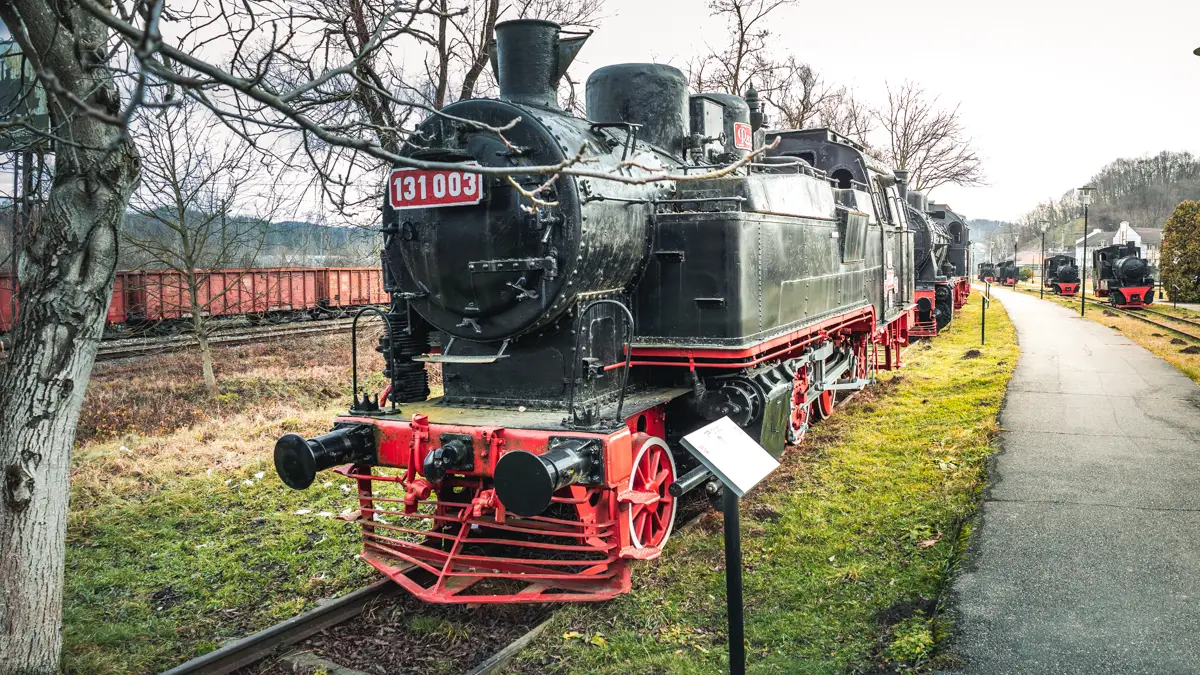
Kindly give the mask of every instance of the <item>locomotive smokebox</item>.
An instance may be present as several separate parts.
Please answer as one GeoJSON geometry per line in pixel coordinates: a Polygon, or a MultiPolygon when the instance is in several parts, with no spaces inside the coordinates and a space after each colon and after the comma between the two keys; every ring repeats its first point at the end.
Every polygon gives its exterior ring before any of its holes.
{"type": "Polygon", "coordinates": [[[277,473],[286,485],[297,490],[305,489],[311,485],[318,471],[342,464],[364,461],[373,461],[375,456],[375,445],[371,426],[355,424],[340,427],[329,433],[310,440],[296,434],[287,434],[277,441],[274,451],[274,462],[277,473]]]}
{"type": "Polygon", "coordinates": [[[631,63],[607,66],[596,70],[588,78],[586,88],[586,103],[588,119],[596,123],[626,123],[640,125],[637,137],[675,155],[682,155],[685,141],[689,134],[689,105],[687,80],[681,71],[671,66],[657,64],[631,63]]]}
{"type": "Polygon", "coordinates": [[[499,82],[500,99],[521,104],[557,109],[557,88],[559,82],[590,34],[573,34],[565,38],[560,37],[561,27],[554,22],[532,19],[522,19],[498,23],[495,28],[496,42],[493,66],[499,82]]]}
{"type": "Polygon", "coordinates": [[[549,506],[554,493],[558,490],[589,478],[593,471],[599,467],[599,447],[595,442],[584,439],[569,439],[561,442],[553,449],[541,455],[537,455],[524,451],[514,451],[503,455],[497,463],[494,473],[494,483],[497,496],[506,509],[520,516],[527,517],[540,514],[549,506]]]}
{"type": "Polygon", "coordinates": [[[1114,278],[1128,282],[1138,282],[1146,273],[1147,269],[1147,265],[1145,261],[1136,257],[1131,256],[1122,258],[1113,265],[1114,278]]]}

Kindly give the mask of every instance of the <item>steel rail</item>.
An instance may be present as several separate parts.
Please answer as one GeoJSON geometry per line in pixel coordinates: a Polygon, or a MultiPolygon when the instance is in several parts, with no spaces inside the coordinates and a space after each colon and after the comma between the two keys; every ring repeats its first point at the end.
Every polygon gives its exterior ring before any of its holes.
{"type": "Polygon", "coordinates": [[[289,646],[328,628],[359,616],[371,603],[396,593],[400,587],[389,579],[384,579],[345,595],[321,604],[315,609],[236,641],[163,672],[162,675],[223,675],[271,656],[279,648],[289,646]]]}

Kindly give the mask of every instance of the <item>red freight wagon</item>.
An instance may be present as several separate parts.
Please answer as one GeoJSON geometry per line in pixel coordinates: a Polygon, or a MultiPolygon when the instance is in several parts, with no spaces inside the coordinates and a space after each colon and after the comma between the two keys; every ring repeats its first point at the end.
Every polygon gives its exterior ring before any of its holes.
{"type": "Polygon", "coordinates": [[[377,268],[327,268],[321,270],[324,283],[319,289],[322,298],[331,307],[340,307],[388,303],[388,298],[383,288],[381,271],[377,268]]]}
{"type": "MultiPolygon", "coordinates": [[[[16,284],[12,273],[0,274],[0,333],[9,332],[13,327],[15,318],[14,314],[18,308],[15,296],[16,290],[16,284]]],[[[111,296],[105,321],[106,325],[114,325],[126,322],[126,297],[127,277],[132,273],[124,272],[118,272],[115,277],[113,292],[111,296]]]]}
{"type": "Polygon", "coordinates": [[[14,322],[16,309],[15,288],[15,280],[11,273],[0,274],[0,332],[8,332],[12,327],[14,322]]]}
{"type": "MultiPolygon", "coordinates": [[[[198,302],[208,316],[236,315],[316,309],[319,303],[318,282],[321,270],[304,268],[273,269],[229,269],[199,272],[198,302]]],[[[191,305],[184,275],[174,271],[147,270],[139,273],[131,304],[138,309],[133,313],[138,317],[154,321],[190,317],[191,305]]]]}

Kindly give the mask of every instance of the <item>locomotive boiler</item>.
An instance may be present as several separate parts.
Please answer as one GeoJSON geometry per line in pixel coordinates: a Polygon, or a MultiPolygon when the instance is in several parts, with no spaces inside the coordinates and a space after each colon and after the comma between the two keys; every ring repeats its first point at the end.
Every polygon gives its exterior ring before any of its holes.
{"type": "Polygon", "coordinates": [[[1113,307],[1132,308],[1147,306],[1153,302],[1155,281],[1149,267],[1148,261],[1140,256],[1140,252],[1136,244],[1129,242],[1124,244],[1102,247],[1093,251],[1093,281],[1094,291],[1097,297],[1108,297],[1113,307]]]}
{"type": "Polygon", "coordinates": [[[392,301],[381,345],[389,385],[379,397],[360,396],[329,434],[311,440],[288,434],[275,447],[276,470],[290,487],[306,488],[320,470],[333,469],[356,480],[364,559],[421,598],[434,602],[526,602],[603,600],[629,590],[631,561],[658,557],[672,532],[678,496],[715,483],[712,475],[681,448],[680,436],[727,415],[777,457],[815,421],[832,414],[837,398],[868,385],[876,368],[899,368],[914,304],[914,240],[904,206],[903,179],[870,158],[861,146],[830,130],[768,130],[756,94],[691,93],[680,70],[657,64],[618,64],[597,69],[586,81],[587,120],[557,108],[556,85],[584,40],[546,21],[516,20],[495,27],[499,99],[460,100],[422,122],[403,153],[409,160],[391,171],[383,214],[383,273],[392,301]],[[428,400],[428,363],[441,366],[445,394],[428,400]],[[413,564],[431,574],[420,583],[403,572],[413,564]],[[418,160],[452,164],[452,168],[416,168],[418,160]],[[555,172],[531,173],[525,167],[559,167],[555,172]],[[510,170],[511,176],[490,175],[482,168],[510,170]]]}
{"type": "Polygon", "coordinates": [[[1043,263],[1043,284],[1045,288],[1052,289],[1055,294],[1067,296],[1074,296],[1078,291],[1080,280],[1078,267],[1073,257],[1062,255],[1056,255],[1046,259],[1043,263]]]}

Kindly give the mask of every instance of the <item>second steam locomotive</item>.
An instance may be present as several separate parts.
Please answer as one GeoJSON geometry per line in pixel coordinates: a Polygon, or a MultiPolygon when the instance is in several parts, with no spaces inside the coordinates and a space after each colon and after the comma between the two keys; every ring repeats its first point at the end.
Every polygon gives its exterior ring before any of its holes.
{"type": "Polygon", "coordinates": [[[931,335],[947,324],[969,294],[969,236],[962,217],[907,191],[905,174],[884,168],[854,142],[830,130],[768,130],[754,89],[741,96],[689,92],[682,72],[664,64],[620,64],[599,68],[586,81],[587,120],[557,108],[557,84],[582,42],[549,22],[517,19],[496,26],[499,99],[460,100],[422,122],[405,154],[413,160],[451,162],[463,168],[455,171],[398,167],[391,172],[383,217],[385,282],[393,298],[382,343],[390,384],[378,400],[365,396],[322,437],[284,436],[274,449],[277,472],[292,488],[307,488],[319,470],[333,468],[356,481],[364,559],[427,602],[487,603],[602,600],[630,590],[630,563],[659,556],[672,531],[679,497],[693,489],[718,490],[712,474],[681,448],[680,437],[727,415],[776,456],[803,437],[810,424],[833,413],[836,400],[869,384],[876,368],[895,369],[913,331],[931,335]],[[587,167],[587,174],[494,176],[471,172],[470,166],[510,168],[563,165],[587,167]],[[445,395],[430,400],[425,364],[441,364],[445,395]],[[430,573],[420,582],[403,573],[412,565],[430,573]]]}

